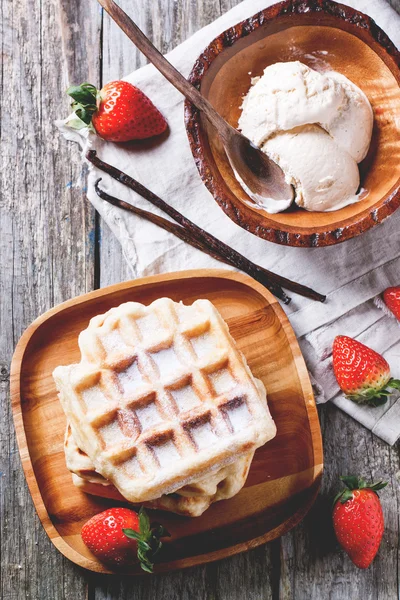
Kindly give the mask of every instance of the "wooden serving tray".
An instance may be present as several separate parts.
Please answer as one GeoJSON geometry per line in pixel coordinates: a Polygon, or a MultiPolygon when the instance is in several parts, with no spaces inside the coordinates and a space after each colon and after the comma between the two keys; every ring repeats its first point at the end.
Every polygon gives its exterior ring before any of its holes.
{"type": "MultiPolygon", "coordinates": [[[[159,297],[165,296],[189,304],[199,298],[209,299],[219,310],[255,376],[263,380],[268,392],[269,405],[278,430],[277,437],[256,452],[245,488],[235,498],[212,505],[201,518],[190,518],[154,511],[150,515],[164,524],[172,534],[160,553],[156,571],[165,571],[213,561],[254,547],[281,536],[300,521],[311,506],[318,492],[323,464],[322,447],[319,423],[307,370],[293,331],[286,316],[275,298],[261,285],[249,277],[235,272],[220,270],[198,270],[155,276],[115,285],[72,299],[47,312],[30,325],[21,338],[15,351],[11,371],[11,393],[13,414],[23,468],[38,515],[52,542],[64,555],[77,564],[90,570],[105,573],[112,572],[93,557],[81,540],[80,533],[84,521],[116,502],[87,495],[75,488],[65,465],[63,443],[66,420],[56,393],[51,371],[58,365],[78,362],[80,358],[77,341],[79,332],[86,327],[90,318],[124,302],[132,300],[148,304],[159,297]]],[[[129,573],[136,574],[142,571],[135,565],[129,573]]]]}

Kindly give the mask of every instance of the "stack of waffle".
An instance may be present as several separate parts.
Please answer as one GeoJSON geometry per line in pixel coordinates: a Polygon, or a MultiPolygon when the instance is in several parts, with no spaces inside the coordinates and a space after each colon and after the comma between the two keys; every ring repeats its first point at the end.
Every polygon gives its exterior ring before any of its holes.
{"type": "Polygon", "coordinates": [[[275,436],[276,429],[267,406],[265,389],[262,383],[254,378],[243,356],[237,349],[226,324],[212,304],[206,300],[197,300],[190,307],[163,297],[147,307],[138,303],[128,302],[92,319],[88,327],[79,337],[81,360],[79,364],[57,367],[53,374],[68,424],[65,440],[66,461],[75,485],[88,493],[191,516],[201,515],[212,503],[235,495],[244,485],[255,450],[275,436]]]}

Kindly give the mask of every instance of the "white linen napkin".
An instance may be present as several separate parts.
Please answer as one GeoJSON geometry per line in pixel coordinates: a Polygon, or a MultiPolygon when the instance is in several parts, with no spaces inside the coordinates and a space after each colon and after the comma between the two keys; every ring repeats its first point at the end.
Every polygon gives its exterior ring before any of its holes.
{"type": "MultiPolygon", "coordinates": [[[[340,392],[331,368],[331,351],[334,335],[341,333],[355,337],[383,354],[391,364],[393,377],[400,378],[400,326],[373,304],[373,298],[389,285],[400,284],[400,210],[384,223],[361,236],[333,247],[310,249],[284,247],[260,239],[234,224],[221,210],[201,181],[192,157],[184,125],[182,96],[149,64],[124,78],[143,90],[168,119],[170,135],[164,141],[154,140],[131,146],[108,143],[94,136],[70,131],[63,122],[56,123],[67,138],[79,141],[85,152],[89,146],[97,150],[100,157],[131,175],[199,225],[251,259],[269,269],[328,294],[326,304],[320,304],[293,294],[291,304],[285,308],[298,338],[314,383],[318,403],[330,400],[388,443],[393,444],[400,435],[400,399],[394,399],[381,408],[360,407],[349,401],[340,392]]],[[[114,195],[149,210],[149,205],[141,198],[96,169],[90,169],[87,196],[120,241],[134,278],[164,272],[206,267],[221,267],[220,263],[153,225],[106,203],[99,199],[94,189],[95,179],[102,177],[102,187],[114,195]]],[[[270,0],[245,0],[211,24],[203,28],[166,56],[187,77],[196,59],[209,42],[224,30],[274,3],[270,0]]],[[[400,45],[400,16],[383,0],[347,0],[349,5],[370,15],[386,32],[394,43],[400,45]]]]}

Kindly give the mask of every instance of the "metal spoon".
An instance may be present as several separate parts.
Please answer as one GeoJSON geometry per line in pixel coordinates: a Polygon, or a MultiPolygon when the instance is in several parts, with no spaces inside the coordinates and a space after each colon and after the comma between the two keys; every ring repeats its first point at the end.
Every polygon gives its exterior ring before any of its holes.
{"type": "Polygon", "coordinates": [[[285,182],[283,171],[249,140],[222,118],[212,106],[193,85],[188,82],[164,57],[124,11],[112,0],[98,0],[100,4],[137,47],[162,74],[177,89],[199,109],[203,112],[218,132],[221,138],[231,165],[241,183],[251,197],[262,204],[263,198],[276,200],[282,205],[282,209],[289,206],[293,198],[293,188],[285,182]]]}

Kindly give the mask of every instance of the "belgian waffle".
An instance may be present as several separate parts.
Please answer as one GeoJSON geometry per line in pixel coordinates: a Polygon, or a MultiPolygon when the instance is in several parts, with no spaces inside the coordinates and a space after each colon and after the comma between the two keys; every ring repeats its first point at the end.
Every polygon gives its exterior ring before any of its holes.
{"type": "MultiPolygon", "coordinates": [[[[254,453],[250,453],[228,466],[223,468],[203,481],[199,481],[178,491],[173,494],[160,496],[161,498],[143,503],[147,508],[164,510],[186,516],[196,517],[201,515],[211,504],[220,500],[227,499],[238,493],[245,483],[254,453]]],[[[73,436],[70,425],[66,432],[64,444],[67,468],[71,471],[74,485],[86,493],[121,501],[127,501],[113,485],[96,472],[93,464],[88,456],[78,448],[73,436]]]]}
{"type": "Polygon", "coordinates": [[[206,300],[198,300],[188,307],[163,297],[149,306],[128,302],[92,319],[87,329],[80,334],[79,342],[82,358],[79,364],[56,368],[53,374],[59,391],[59,396],[68,420],[72,425],[77,444],[90,458],[96,471],[113,484],[126,500],[137,503],[159,498],[200,480],[244,456],[249,454],[275,436],[276,429],[267,407],[265,390],[261,391],[229,333],[228,327],[212,304],[206,300]]]}

